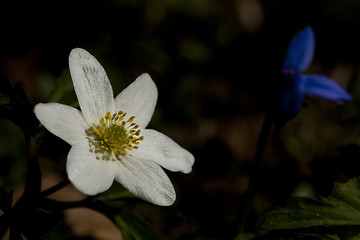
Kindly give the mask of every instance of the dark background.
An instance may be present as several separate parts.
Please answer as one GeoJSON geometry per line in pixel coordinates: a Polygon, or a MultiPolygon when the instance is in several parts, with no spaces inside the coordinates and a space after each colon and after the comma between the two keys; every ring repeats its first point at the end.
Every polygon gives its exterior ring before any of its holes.
{"type": "MultiPolygon", "coordinates": [[[[344,0],[298,0],[292,1],[270,0],[115,0],[99,1],[91,0],[69,1],[48,0],[44,1],[0,1],[0,71],[12,84],[21,83],[32,104],[47,102],[59,82],[70,80],[68,72],[68,56],[72,48],[79,47],[86,49],[102,63],[113,85],[115,96],[141,73],[149,72],[159,89],[159,99],[155,114],[149,127],[165,133],[194,154],[196,160],[193,170],[189,175],[168,172],[177,190],[177,200],[171,208],[145,207],[132,207],[135,212],[153,226],[166,239],[233,239],[239,230],[250,166],[255,154],[256,144],[263,120],[264,114],[282,86],[279,75],[288,43],[295,34],[307,25],[313,26],[316,39],[315,58],[307,72],[323,74],[333,78],[355,98],[342,106],[306,98],[306,106],[299,115],[281,128],[272,130],[259,175],[259,190],[246,224],[246,232],[255,233],[254,224],[260,214],[291,195],[313,196],[314,192],[328,194],[334,181],[346,181],[349,177],[360,175],[358,145],[360,134],[359,78],[360,48],[360,1],[344,0]]],[[[6,120],[0,120],[1,185],[10,189],[22,184],[25,176],[24,144],[20,130],[6,120]]],[[[45,132],[46,138],[40,151],[42,171],[50,175],[65,176],[64,166],[69,145],[45,132]]],[[[68,104],[77,101],[70,84],[66,86],[70,89],[58,101],[68,104]]]]}

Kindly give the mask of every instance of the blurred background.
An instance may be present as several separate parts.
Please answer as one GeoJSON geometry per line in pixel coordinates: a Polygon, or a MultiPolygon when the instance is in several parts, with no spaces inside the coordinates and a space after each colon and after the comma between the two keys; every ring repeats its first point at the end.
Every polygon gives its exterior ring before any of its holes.
{"type": "MultiPolygon", "coordinates": [[[[327,75],[344,87],[355,99],[341,106],[308,98],[301,113],[282,127],[271,132],[259,175],[258,192],[246,223],[246,233],[257,233],[254,224],[262,212],[281,202],[289,196],[311,196],[315,193],[329,194],[335,181],[345,181],[351,177],[360,175],[360,150],[359,145],[360,133],[360,1],[346,0],[266,0],[79,0],[49,0],[37,1],[5,0],[0,2],[0,72],[14,85],[20,82],[31,103],[54,101],[69,104],[76,103],[68,68],[68,56],[72,48],[82,47],[96,57],[106,70],[116,95],[143,72],[149,73],[158,87],[159,93],[158,105],[149,127],[164,133],[194,154],[196,161],[192,172],[188,175],[168,172],[177,192],[177,200],[173,206],[166,208],[137,204],[131,206],[131,210],[148,223],[165,239],[233,239],[239,231],[249,179],[249,170],[255,154],[257,141],[266,111],[281,85],[280,72],[289,41],[299,31],[309,24],[313,27],[316,39],[315,58],[307,72],[327,75]]],[[[8,189],[21,188],[26,174],[26,146],[20,129],[7,120],[0,119],[0,185],[8,189]]],[[[77,209],[66,212],[65,222],[74,234],[73,239],[119,239],[121,233],[99,214],[83,209],[77,209]]],[[[64,179],[66,157],[70,146],[43,130],[39,154],[45,185],[50,186],[64,179]]],[[[69,187],[56,197],[63,200],[82,198],[81,194],[69,187]]]]}

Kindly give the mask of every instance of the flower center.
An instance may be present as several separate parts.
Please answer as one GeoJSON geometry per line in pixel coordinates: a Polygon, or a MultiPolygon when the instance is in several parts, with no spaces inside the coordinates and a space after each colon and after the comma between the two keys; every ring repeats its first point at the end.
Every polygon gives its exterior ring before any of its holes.
{"type": "Polygon", "coordinates": [[[108,160],[116,158],[116,159],[120,160],[122,156],[127,154],[128,152],[138,148],[139,142],[145,138],[140,135],[141,130],[137,128],[140,127],[134,122],[135,116],[132,116],[125,120],[126,113],[120,110],[119,112],[112,114],[108,111],[105,116],[99,120],[99,124],[93,124],[93,126],[86,130],[86,132],[89,141],[90,151],[95,153],[98,159],[108,160]]]}

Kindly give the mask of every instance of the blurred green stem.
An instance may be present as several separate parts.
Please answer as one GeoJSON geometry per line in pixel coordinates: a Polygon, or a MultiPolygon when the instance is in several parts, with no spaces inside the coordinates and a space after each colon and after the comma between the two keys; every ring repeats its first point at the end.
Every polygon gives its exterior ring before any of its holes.
{"type": "Polygon", "coordinates": [[[43,196],[44,197],[49,195],[57,191],[70,184],[71,183],[67,177],[66,179],[65,179],[61,182],[54,186],[47,189],[42,192],[41,191],[41,196],[43,196]]]}
{"type": "Polygon", "coordinates": [[[92,200],[94,199],[94,196],[89,196],[85,198],[85,199],[77,201],[68,201],[64,202],[50,199],[45,198],[41,198],[40,200],[40,204],[39,204],[42,208],[47,210],[49,211],[53,211],[57,212],[62,211],[67,209],[83,207],[91,208],[92,204],[92,200]]]}
{"type": "Polygon", "coordinates": [[[36,156],[37,154],[35,144],[36,146],[36,140],[31,136],[25,136],[27,144],[28,150],[27,172],[26,178],[25,189],[23,194],[26,198],[27,197],[31,196],[40,192],[41,182],[41,173],[39,164],[38,160],[36,156]]]}
{"type": "Polygon", "coordinates": [[[256,193],[259,180],[259,173],[261,166],[262,161],[268,138],[270,134],[273,121],[273,117],[270,113],[266,113],[264,119],[256,150],[256,154],[249,173],[249,185],[246,193],[244,197],[245,201],[244,202],[241,220],[240,225],[240,229],[239,233],[234,240],[240,240],[245,239],[246,236],[245,231],[246,223],[248,219],[249,214],[252,209],[256,193]]]}

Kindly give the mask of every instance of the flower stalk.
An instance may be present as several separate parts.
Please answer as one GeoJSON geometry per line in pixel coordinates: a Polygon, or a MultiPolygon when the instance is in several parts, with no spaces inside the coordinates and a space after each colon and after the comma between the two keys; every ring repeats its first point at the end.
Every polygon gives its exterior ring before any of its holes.
{"type": "Polygon", "coordinates": [[[241,240],[245,234],[246,229],[246,225],[249,214],[253,208],[253,203],[256,196],[257,189],[260,178],[260,174],[259,173],[263,159],[264,154],[271,131],[273,123],[273,117],[271,113],[267,112],[264,117],[263,123],[259,137],[256,149],[256,153],[249,172],[249,181],[248,188],[246,192],[244,197],[244,201],[240,223],[240,228],[239,233],[235,239],[236,240],[241,240]]]}

